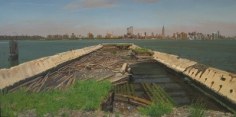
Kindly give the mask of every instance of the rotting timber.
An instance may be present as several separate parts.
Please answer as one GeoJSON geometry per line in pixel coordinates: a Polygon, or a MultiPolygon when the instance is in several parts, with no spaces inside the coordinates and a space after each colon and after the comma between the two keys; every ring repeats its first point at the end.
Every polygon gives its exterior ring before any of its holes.
{"type": "MultiPolygon", "coordinates": [[[[225,85],[219,85],[219,91],[214,91],[205,83],[207,78],[210,79],[211,70],[215,70],[213,74],[212,79],[214,78],[222,72],[208,67],[189,60],[183,59],[177,56],[148,50],[143,50],[138,46],[131,44],[104,44],[101,45],[90,47],[78,51],[74,50],[71,51],[72,55],[68,52],[52,56],[55,58],[46,63],[44,60],[49,58],[45,58],[34,60],[38,62],[31,61],[31,64],[25,64],[14,67],[10,69],[4,69],[0,70],[1,89],[5,92],[12,92],[22,87],[30,91],[36,92],[45,91],[52,89],[57,89],[62,90],[70,86],[78,80],[83,80],[96,79],[97,81],[108,80],[113,83],[114,87],[110,97],[102,104],[105,105],[112,106],[112,111],[124,112],[137,111],[137,107],[142,106],[146,106],[156,101],[162,101],[175,104],[177,106],[187,105],[192,103],[196,98],[200,98],[207,104],[208,108],[219,110],[224,109],[223,106],[231,111],[235,111],[235,100],[232,100],[232,97],[236,99],[235,94],[230,98],[220,91],[223,88],[228,87],[225,85]],[[14,75],[10,75],[11,71],[17,71],[17,69],[23,70],[21,72],[27,75],[18,74],[22,77],[18,80],[14,75]],[[26,70],[24,69],[31,66],[37,65],[41,71],[39,72],[32,70],[26,70]],[[194,78],[196,76],[202,78],[205,82],[200,82],[194,78]],[[8,82],[14,76],[14,82],[8,82]],[[66,54],[67,59],[62,60],[65,55],[66,54]],[[60,61],[55,57],[61,57],[60,61]],[[44,70],[42,66],[47,66],[44,70]],[[54,62],[51,66],[50,62],[54,62]],[[26,73],[30,72],[30,76],[26,73]]],[[[235,81],[235,75],[230,72],[231,79],[228,80],[227,72],[223,72],[224,73],[220,78],[220,80],[230,82],[229,91],[230,95],[235,93],[236,87],[231,87],[235,81]]],[[[211,81],[212,87],[215,82],[211,81]]]]}
{"type": "Polygon", "coordinates": [[[9,61],[11,66],[13,66],[18,65],[19,61],[19,57],[18,44],[16,40],[10,40],[9,43],[9,47],[10,51],[8,61],[9,61]]]}

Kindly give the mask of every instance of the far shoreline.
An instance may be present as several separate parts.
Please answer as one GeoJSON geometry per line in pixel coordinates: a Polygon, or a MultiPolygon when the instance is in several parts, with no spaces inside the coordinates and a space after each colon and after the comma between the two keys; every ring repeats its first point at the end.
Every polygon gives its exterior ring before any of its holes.
{"type": "MultiPolygon", "coordinates": [[[[102,41],[106,40],[110,41],[108,40],[134,40],[132,41],[139,40],[137,41],[142,40],[151,40],[166,41],[219,41],[232,40],[236,40],[236,39],[223,39],[207,40],[189,40],[183,39],[185,40],[179,39],[175,40],[177,39],[150,39],[152,38],[148,39],[91,39],[83,38],[81,39],[15,39],[13,40],[20,41],[74,41],[87,40],[91,41],[92,40],[102,40],[102,41]]],[[[0,41],[8,41],[13,39],[0,39],[0,41]]]]}

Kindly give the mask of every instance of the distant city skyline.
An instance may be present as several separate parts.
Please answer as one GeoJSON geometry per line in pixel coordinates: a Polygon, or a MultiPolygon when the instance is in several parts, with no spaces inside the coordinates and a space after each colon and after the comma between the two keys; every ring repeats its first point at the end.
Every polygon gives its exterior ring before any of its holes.
{"type": "Polygon", "coordinates": [[[0,0],[0,35],[20,35],[24,34],[29,35],[40,35],[45,36],[51,34],[69,34],[74,33],[77,35],[87,35],[90,31],[96,35],[100,34],[104,35],[108,33],[112,33],[115,35],[121,35],[126,34],[126,28],[130,26],[134,27],[133,33],[144,33],[144,32],[161,34],[163,25],[165,26],[165,35],[171,35],[176,32],[195,32],[211,33],[220,31],[222,35],[231,36],[236,36],[236,1],[234,0],[0,0]]]}

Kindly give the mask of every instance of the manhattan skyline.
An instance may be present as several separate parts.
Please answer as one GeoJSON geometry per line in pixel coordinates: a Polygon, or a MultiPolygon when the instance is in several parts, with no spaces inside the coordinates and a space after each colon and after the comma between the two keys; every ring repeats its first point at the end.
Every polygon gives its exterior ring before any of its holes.
{"type": "Polygon", "coordinates": [[[70,34],[72,33],[85,35],[89,32],[93,32],[95,34],[101,34],[112,33],[115,35],[122,35],[126,33],[126,27],[133,26],[135,27],[134,33],[152,32],[156,33],[160,33],[164,24],[168,36],[175,32],[191,32],[195,31],[199,32],[210,33],[220,30],[223,35],[230,36],[236,36],[236,14],[234,13],[236,10],[236,0],[159,0],[42,0],[38,1],[34,0],[0,0],[0,35],[14,35],[19,34],[36,35],[63,34],[67,33],[70,34]]]}

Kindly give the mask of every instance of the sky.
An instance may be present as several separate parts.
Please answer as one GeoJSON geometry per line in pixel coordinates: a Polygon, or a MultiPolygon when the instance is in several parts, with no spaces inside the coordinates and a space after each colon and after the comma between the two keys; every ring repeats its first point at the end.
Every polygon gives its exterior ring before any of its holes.
{"type": "Polygon", "coordinates": [[[145,32],[152,33],[161,33],[162,26],[165,26],[166,33],[170,35],[175,32],[191,32],[195,31],[205,33],[211,33],[220,31],[222,35],[231,36],[236,36],[236,0],[0,0],[0,35],[40,35],[45,36],[49,34],[69,34],[74,33],[78,35],[85,35],[89,32],[96,34],[101,34],[112,33],[115,35],[122,35],[126,33],[126,28],[130,26],[134,26],[134,33],[141,33],[145,32]]]}

